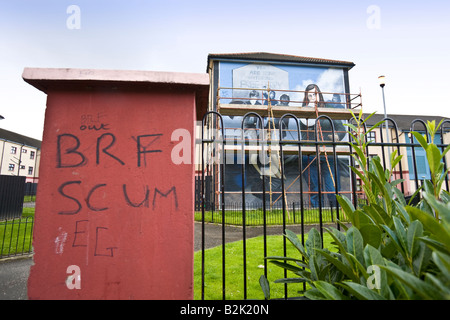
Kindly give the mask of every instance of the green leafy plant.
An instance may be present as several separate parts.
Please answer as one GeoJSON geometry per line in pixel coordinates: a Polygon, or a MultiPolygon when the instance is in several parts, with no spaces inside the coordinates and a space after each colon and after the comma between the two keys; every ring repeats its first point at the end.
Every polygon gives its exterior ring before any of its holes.
{"type": "MultiPolygon", "coordinates": [[[[306,282],[310,287],[302,293],[309,299],[327,299],[338,300],[355,299],[359,300],[426,299],[450,299],[450,194],[441,188],[445,177],[443,160],[450,147],[448,147],[441,153],[438,147],[417,133],[413,133],[426,152],[431,172],[431,181],[426,181],[421,189],[422,198],[419,204],[415,206],[408,205],[403,194],[396,186],[404,180],[393,180],[393,169],[401,160],[401,156],[392,151],[389,168],[383,169],[379,158],[368,159],[364,152],[367,145],[366,134],[381,124],[379,123],[366,132],[361,129],[364,123],[361,112],[358,116],[353,115],[357,125],[348,125],[352,130],[354,157],[360,166],[359,170],[353,167],[351,169],[362,181],[367,202],[355,208],[349,198],[337,196],[338,202],[351,223],[349,228],[342,224],[343,231],[332,228],[325,229],[333,239],[338,252],[332,252],[322,248],[320,236],[317,230],[311,229],[304,247],[293,232],[286,230],[284,235],[298,251],[300,257],[266,257],[270,262],[291,272],[293,277],[276,280],[275,283],[306,282]]],[[[436,126],[434,122],[428,122],[427,127],[433,141],[440,124],[436,126]]],[[[270,294],[270,287],[264,276],[260,281],[267,299],[270,294]]]]}

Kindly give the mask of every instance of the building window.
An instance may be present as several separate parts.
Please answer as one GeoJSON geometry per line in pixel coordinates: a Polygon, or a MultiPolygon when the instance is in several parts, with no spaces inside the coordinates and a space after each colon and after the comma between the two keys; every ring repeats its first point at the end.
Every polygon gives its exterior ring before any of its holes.
{"type": "Polygon", "coordinates": [[[28,171],[28,175],[32,175],[33,173],[33,167],[29,166],[28,171]]]}
{"type": "Polygon", "coordinates": [[[20,169],[23,170],[26,168],[25,165],[20,165],[20,169]]]}
{"type": "Polygon", "coordinates": [[[22,153],[27,153],[27,149],[22,149],[22,153]]]}
{"type": "Polygon", "coordinates": [[[367,142],[376,142],[376,132],[374,131],[372,131],[368,133],[367,136],[367,142]]]}
{"type": "Polygon", "coordinates": [[[17,147],[13,146],[11,148],[11,154],[16,154],[17,152],[17,147]]]}
{"type": "Polygon", "coordinates": [[[35,152],[34,151],[30,151],[30,159],[34,159],[35,155],[35,152]]]}
{"type": "Polygon", "coordinates": [[[9,164],[9,169],[7,170],[11,171],[14,171],[15,167],[15,164],[9,164]]]}
{"type": "Polygon", "coordinates": [[[356,179],[356,191],[361,191],[362,189],[362,183],[361,179],[356,179]]]}

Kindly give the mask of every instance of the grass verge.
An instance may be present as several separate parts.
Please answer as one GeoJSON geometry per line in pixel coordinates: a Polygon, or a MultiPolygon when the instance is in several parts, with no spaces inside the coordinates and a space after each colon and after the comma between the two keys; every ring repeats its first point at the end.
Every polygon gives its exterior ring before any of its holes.
{"type": "MultiPolygon", "coordinates": [[[[239,300],[244,299],[243,246],[243,241],[238,241],[225,244],[225,298],[228,300],[239,300]]],[[[251,238],[246,241],[247,289],[247,299],[265,299],[259,283],[260,276],[264,274],[264,249],[263,236],[259,237],[251,238]]],[[[205,300],[221,300],[223,287],[222,276],[222,246],[218,246],[205,251],[205,300]]],[[[284,298],[284,284],[276,284],[272,282],[277,279],[284,278],[284,269],[267,262],[267,277],[270,283],[272,299],[280,298],[284,298]]],[[[194,300],[201,300],[201,251],[194,253],[194,300]]],[[[267,256],[283,256],[283,236],[267,236],[267,256]]],[[[288,297],[298,297],[302,295],[298,292],[304,289],[302,284],[290,284],[288,287],[288,297]]],[[[287,240],[287,257],[301,257],[293,246],[287,240]]],[[[326,233],[324,233],[324,247],[332,250],[332,238],[326,233]]],[[[295,276],[292,272],[288,272],[287,277],[295,276]]]]}
{"type": "Polygon", "coordinates": [[[18,219],[4,221],[0,221],[0,258],[29,253],[32,252],[32,238],[35,208],[25,208],[23,210],[22,218],[18,219]]]}

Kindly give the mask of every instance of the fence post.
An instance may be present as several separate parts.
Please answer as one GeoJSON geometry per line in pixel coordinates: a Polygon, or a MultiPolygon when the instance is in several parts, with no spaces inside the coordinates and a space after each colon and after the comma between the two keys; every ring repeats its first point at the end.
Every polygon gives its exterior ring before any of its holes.
{"type": "Polygon", "coordinates": [[[295,207],[295,203],[294,201],[292,206],[293,216],[293,221],[295,225],[296,222],[296,216],[295,218],[296,214],[295,207]]]}
{"type": "Polygon", "coordinates": [[[132,71],[111,71],[68,69],[25,69],[23,76],[24,80],[47,94],[47,106],[44,130],[40,171],[41,177],[36,206],[36,221],[34,233],[34,264],[31,269],[28,285],[29,299],[193,299],[194,203],[194,152],[196,108],[206,108],[209,79],[207,74],[187,74],[132,71]]]}

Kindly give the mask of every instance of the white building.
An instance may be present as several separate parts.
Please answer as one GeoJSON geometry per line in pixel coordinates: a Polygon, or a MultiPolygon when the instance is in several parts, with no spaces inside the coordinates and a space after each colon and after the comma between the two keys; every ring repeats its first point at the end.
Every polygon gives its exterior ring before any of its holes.
{"type": "Polygon", "coordinates": [[[26,182],[37,183],[39,179],[39,168],[41,148],[41,141],[9,131],[0,128],[0,150],[1,154],[0,159],[0,175],[26,176],[26,182]]]}

